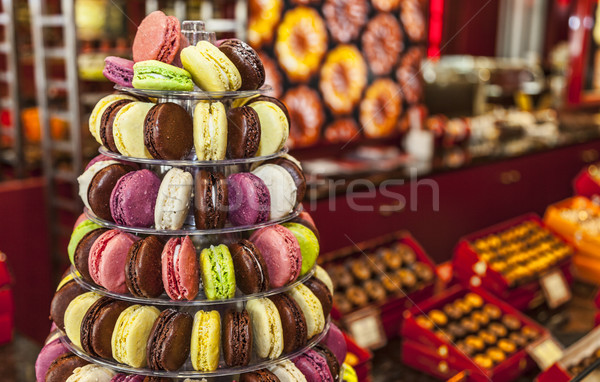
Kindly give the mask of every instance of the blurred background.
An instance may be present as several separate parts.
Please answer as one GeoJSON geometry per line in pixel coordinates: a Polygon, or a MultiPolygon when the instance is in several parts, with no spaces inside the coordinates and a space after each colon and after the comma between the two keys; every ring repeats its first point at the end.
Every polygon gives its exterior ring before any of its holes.
{"type": "Polygon", "coordinates": [[[336,259],[343,248],[401,230],[407,230],[418,240],[436,265],[447,263],[459,238],[490,225],[531,211],[542,215],[548,206],[573,194],[572,181],[581,169],[600,160],[600,27],[598,2],[591,0],[313,0],[126,0],[2,0],[0,18],[0,237],[1,264],[8,264],[9,271],[0,292],[10,291],[10,302],[0,305],[0,327],[6,320],[4,340],[20,339],[4,349],[15,363],[4,363],[15,380],[34,380],[26,354],[34,354],[49,331],[48,308],[56,284],[67,265],[66,247],[75,220],[82,210],[75,180],[99,147],[88,131],[89,112],[101,97],[113,91],[113,85],[101,75],[106,55],[131,58],[131,45],[138,25],[145,15],[158,8],[181,19],[203,19],[220,38],[236,36],[249,42],[262,56],[272,94],[287,105],[291,119],[290,150],[302,163],[310,187],[304,204],[321,230],[321,250],[336,259]],[[359,212],[349,206],[346,193],[368,192],[370,212],[359,212]],[[404,198],[390,197],[389,193],[361,188],[359,178],[378,184],[391,181],[389,189],[404,198]],[[435,180],[439,193],[419,181],[425,178],[435,180]]]}

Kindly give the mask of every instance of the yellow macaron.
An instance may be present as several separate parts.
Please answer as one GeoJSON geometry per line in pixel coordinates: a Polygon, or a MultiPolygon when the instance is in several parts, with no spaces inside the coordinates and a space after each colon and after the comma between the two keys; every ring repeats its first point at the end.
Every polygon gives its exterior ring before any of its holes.
{"type": "Polygon", "coordinates": [[[193,136],[195,149],[198,160],[221,160],[225,159],[227,146],[227,135],[228,129],[227,112],[222,102],[200,101],[196,106],[194,110],[193,121],[193,136]]]}
{"type": "Polygon", "coordinates": [[[146,116],[148,112],[154,105],[153,103],[143,102],[132,102],[125,105],[119,110],[114,119],[113,126],[113,137],[118,151],[123,155],[131,157],[151,159],[153,158],[145,146],[144,141],[144,125],[146,116]]]}
{"type": "Polygon", "coordinates": [[[302,284],[300,284],[288,292],[289,294],[296,302],[301,309],[305,317],[307,325],[307,337],[309,339],[322,332],[325,324],[325,318],[321,302],[319,300],[309,288],[302,284]]]}
{"type": "Polygon", "coordinates": [[[255,101],[248,104],[255,110],[259,117],[261,129],[261,136],[258,151],[255,156],[265,156],[273,154],[277,152],[283,148],[288,138],[290,126],[288,118],[285,113],[278,105],[273,102],[267,101],[255,101]]]}
{"type": "Polygon", "coordinates": [[[229,58],[214,45],[207,41],[199,41],[196,46],[188,46],[182,50],[180,55],[183,66],[192,76],[193,81],[197,86],[206,91],[234,91],[239,89],[243,83],[238,69],[229,58]]]}
{"type": "Polygon", "coordinates": [[[216,311],[199,311],[195,314],[191,338],[190,355],[193,368],[200,371],[207,372],[216,370],[218,366],[220,354],[220,349],[221,323],[220,314],[216,311]]]}
{"type": "Polygon", "coordinates": [[[65,331],[69,339],[76,347],[81,348],[80,333],[82,320],[90,306],[96,302],[102,295],[92,292],[87,292],[75,297],[69,304],[65,312],[64,317],[65,331]]]}
{"type": "Polygon", "coordinates": [[[120,100],[130,100],[135,101],[136,99],[134,97],[123,94],[111,94],[104,97],[98,101],[93,110],[89,118],[89,128],[90,132],[95,139],[98,143],[102,144],[99,132],[102,116],[107,107],[114,102],[120,100]]]}
{"type": "Polygon", "coordinates": [[[123,311],[119,316],[112,334],[111,345],[113,358],[118,362],[129,365],[136,368],[145,367],[147,363],[146,353],[147,341],[154,323],[160,313],[158,309],[152,306],[132,305],[123,311]]]}

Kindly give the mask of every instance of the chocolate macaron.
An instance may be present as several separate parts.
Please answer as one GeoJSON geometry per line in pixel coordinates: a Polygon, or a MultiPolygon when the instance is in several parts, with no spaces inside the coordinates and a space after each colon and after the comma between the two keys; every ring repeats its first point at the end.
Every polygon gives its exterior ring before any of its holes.
{"type": "Polygon", "coordinates": [[[279,157],[265,162],[262,164],[269,164],[269,163],[278,165],[284,168],[291,176],[297,188],[296,195],[296,204],[298,204],[303,200],[306,190],[306,179],[304,174],[301,168],[295,163],[291,160],[283,157],[279,157]]]}
{"type": "Polygon", "coordinates": [[[333,297],[329,289],[325,283],[317,278],[313,276],[304,283],[304,284],[318,299],[321,303],[325,317],[329,315],[333,305],[333,297]]]}
{"type": "Polygon", "coordinates": [[[154,370],[161,370],[174,371],[180,368],[185,362],[189,356],[193,319],[190,314],[172,309],[163,310],[155,321],[148,340],[147,347],[147,354],[148,366],[154,370]]]}
{"type": "Polygon", "coordinates": [[[237,39],[228,39],[221,42],[219,48],[232,62],[237,68],[240,73],[242,80],[242,84],[240,90],[255,90],[260,88],[265,83],[266,75],[262,61],[254,49],[246,43],[237,39]]]}
{"type": "Polygon", "coordinates": [[[118,149],[115,142],[113,134],[113,124],[115,117],[120,110],[128,103],[133,101],[129,99],[122,99],[111,103],[106,108],[102,115],[100,124],[99,129],[99,133],[103,146],[110,151],[115,153],[119,153],[118,149]]]}
{"type": "Polygon", "coordinates": [[[89,362],[79,357],[72,353],[68,353],[60,356],[55,360],[52,363],[48,369],[45,378],[45,382],[65,382],[72,374],[75,369],[89,364],[89,362]]]}
{"type": "Polygon", "coordinates": [[[88,282],[94,284],[94,282],[89,272],[89,262],[88,264],[90,250],[96,239],[109,229],[101,228],[91,231],[84,235],[77,245],[74,255],[74,263],[75,267],[80,274],[83,279],[88,282]]]}
{"type": "Polygon", "coordinates": [[[225,225],[227,216],[228,194],[228,188],[226,179],[222,173],[201,170],[196,174],[194,183],[195,205],[194,213],[195,219],[195,224],[198,229],[212,229],[221,228],[225,225]]]}
{"type": "Polygon", "coordinates": [[[67,308],[71,301],[76,297],[86,292],[86,290],[78,283],[74,280],[70,280],[57,290],[51,302],[50,313],[50,317],[58,327],[63,331],[65,330],[64,319],[64,315],[67,308]]]}
{"type": "Polygon", "coordinates": [[[232,108],[227,112],[228,133],[227,140],[227,157],[231,159],[248,158],[252,157],[257,153],[261,139],[261,128],[259,116],[255,110],[247,106],[232,108]]]}
{"type": "Polygon", "coordinates": [[[111,193],[116,184],[122,176],[123,176],[134,169],[129,166],[120,163],[110,165],[100,170],[93,178],[88,189],[88,200],[93,213],[101,219],[113,222],[110,206],[111,193]]]}
{"type": "Polygon", "coordinates": [[[193,144],[193,120],[184,108],[174,103],[168,102],[155,105],[148,111],[144,124],[144,144],[154,159],[177,160],[186,158],[191,151],[193,144]]]}
{"type": "Polygon", "coordinates": [[[81,343],[84,351],[93,356],[112,360],[111,336],[118,318],[122,311],[126,309],[130,304],[124,301],[115,300],[108,297],[101,297],[91,306],[85,314],[82,320],[80,333],[81,343]]]}
{"type": "Polygon", "coordinates": [[[161,256],[165,243],[155,236],[149,236],[134,243],[129,250],[125,265],[125,279],[127,287],[131,294],[138,297],[151,298],[155,298],[161,295],[164,291],[161,269],[161,256]]]}
{"type": "Polygon", "coordinates": [[[284,338],[284,353],[290,353],[305,345],[307,341],[307,326],[305,318],[301,309],[292,297],[284,293],[268,297],[273,302],[277,308],[279,313],[282,325],[284,338]]]}
{"type": "Polygon", "coordinates": [[[260,251],[253,243],[246,239],[242,239],[229,247],[233,261],[235,270],[236,284],[241,291],[245,294],[252,294],[266,291],[269,287],[269,279],[267,267],[263,257],[260,251]]]}
{"type": "Polygon", "coordinates": [[[274,374],[266,369],[261,369],[246,373],[240,375],[238,382],[280,382],[280,379],[274,374]]]}
{"type": "Polygon", "coordinates": [[[249,364],[252,351],[252,328],[248,311],[244,309],[240,312],[231,309],[226,311],[223,321],[223,333],[222,337],[223,355],[226,365],[230,367],[241,366],[245,366],[249,364]]]}

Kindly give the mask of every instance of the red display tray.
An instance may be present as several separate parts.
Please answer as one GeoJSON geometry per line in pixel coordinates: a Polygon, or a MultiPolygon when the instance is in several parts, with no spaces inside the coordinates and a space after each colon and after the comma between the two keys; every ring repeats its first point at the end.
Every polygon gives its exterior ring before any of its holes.
{"type": "Polygon", "coordinates": [[[351,365],[354,369],[357,375],[359,381],[369,382],[371,380],[370,376],[371,370],[371,363],[373,355],[370,351],[363,348],[359,347],[353,339],[347,333],[343,333],[346,341],[348,353],[354,354],[358,358],[355,364],[351,365]]]}
{"type": "MultiPolygon", "coordinates": [[[[477,252],[471,245],[475,240],[507,229],[528,220],[534,221],[547,228],[539,216],[533,213],[529,213],[495,225],[466,236],[460,240],[454,251],[453,263],[454,273],[463,285],[473,287],[480,287],[489,291],[505,301],[510,301],[511,305],[522,311],[535,307],[536,303],[543,298],[539,280],[534,280],[511,287],[502,274],[488,267],[486,263],[480,259],[477,252]]],[[[570,258],[547,270],[548,273],[557,270],[561,272],[569,285],[574,281],[571,270],[571,260],[570,258]]],[[[570,245],[559,236],[556,236],[567,245],[570,245]]]]}
{"type": "Polygon", "coordinates": [[[590,165],[592,166],[587,166],[583,169],[580,172],[575,178],[573,182],[573,186],[575,194],[585,196],[592,200],[596,196],[600,195],[600,185],[594,178],[590,173],[590,171],[597,171],[597,165],[590,165]]]}
{"type": "Polygon", "coordinates": [[[407,309],[411,308],[414,304],[424,300],[432,296],[434,292],[435,282],[436,268],[435,264],[416,240],[406,231],[399,231],[397,232],[341,249],[323,256],[325,260],[324,267],[328,267],[330,265],[347,261],[349,257],[360,257],[366,252],[371,252],[383,247],[388,247],[397,242],[405,244],[412,248],[415,252],[417,261],[427,264],[432,270],[434,274],[432,281],[409,293],[408,295],[401,292],[381,303],[373,303],[349,313],[343,314],[334,306],[331,313],[332,318],[343,323],[348,320],[352,320],[353,318],[371,314],[371,312],[378,312],[387,339],[397,337],[403,318],[403,312],[407,309]]]}
{"type": "Polygon", "coordinates": [[[598,348],[600,347],[600,327],[596,327],[584,337],[565,350],[561,359],[544,372],[540,373],[536,379],[536,381],[543,382],[566,382],[577,376],[569,374],[568,368],[576,364],[581,360],[590,355],[598,348]]]}
{"type": "Polygon", "coordinates": [[[543,327],[526,317],[516,309],[480,288],[467,288],[457,285],[427,300],[405,312],[405,317],[401,333],[408,346],[404,345],[403,360],[407,365],[440,378],[448,378],[463,370],[468,370],[472,372],[471,378],[476,378],[474,374],[481,374],[482,380],[503,381],[512,381],[535,365],[534,361],[530,358],[525,349],[520,350],[510,356],[503,362],[490,369],[481,369],[470,358],[449,342],[436,336],[433,332],[425,329],[416,323],[415,317],[423,314],[433,309],[440,309],[446,304],[464,296],[470,291],[479,294],[486,303],[491,303],[498,306],[504,314],[512,314],[521,320],[521,324],[536,328],[541,334],[540,338],[550,335],[543,327]],[[419,354],[412,354],[412,352],[419,350],[419,354]]]}

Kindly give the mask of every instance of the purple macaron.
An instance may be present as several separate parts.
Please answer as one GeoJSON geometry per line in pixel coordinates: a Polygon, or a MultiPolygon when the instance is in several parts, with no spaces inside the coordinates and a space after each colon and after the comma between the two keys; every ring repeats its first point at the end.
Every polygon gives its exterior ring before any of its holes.
{"type": "Polygon", "coordinates": [[[119,373],[112,378],[110,382],[143,382],[143,381],[145,377],[141,375],[128,375],[119,373]]]}
{"type": "Polygon", "coordinates": [[[111,216],[117,224],[130,227],[150,227],[154,222],[154,213],[156,201],[161,181],[156,174],[149,170],[145,169],[128,173],[119,179],[112,191],[110,199],[110,204],[111,216]]]}
{"type": "Polygon", "coordinates": [[[325,358],[312,349],[292,360],[295,365],[304,375],[308,381],[313,381],[334,382],[334,380],[329,369],[329,367],[325,358]]]}
{"type": "Polygon", "coordinates": [[[328,347],[333,353],[336,357],[340,365],[344,363],[347,353],[347,345],[344,336],[342,332],[335,324],[331,323],[328,331],[324,338],[322,339],[321,343],[328,347]]]}
{"type": "Polygon", "coordinates": [[[228,186],[229,214],[229,221],[236,226],[248,225],[261,223],[267,221],[269,217],[270,207],[271,201],[269,191],[265,184],[260,178],[253,174],[249,173],[237,173],[231,175],[227,178],[228,186]]]}
{"type": "Polygon", "coordinates": [[[43,347],[38,356],[35,365],[35,369],[36,377],[37,381],[45,381],[45,376],[47,372],[49,367],[55,359],[64,354],[69,353],[69,349],[59,340],[61,339],[55,339],[43,347]]]}
{"type": "Polygon", "coordinates": [[[109,80],[118,85],[126,87],[133,87],[132,82],[134,74],[133,66],[135,62],[119,57],[109,56],[105,58],[105,65],[103,71],[103,75],[109,80]]]}

